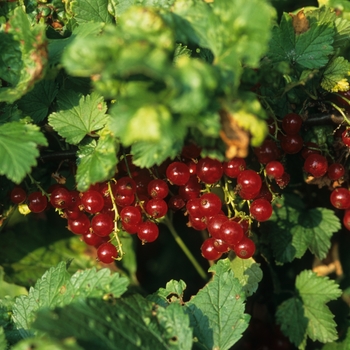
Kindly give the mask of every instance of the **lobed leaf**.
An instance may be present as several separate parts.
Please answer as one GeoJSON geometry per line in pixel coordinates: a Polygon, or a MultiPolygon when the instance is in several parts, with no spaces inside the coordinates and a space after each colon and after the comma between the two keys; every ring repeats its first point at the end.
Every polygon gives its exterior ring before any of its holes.
{"type": "Polygon", "coordinates": [[[80,24],[81,23],[95,22],[98,23],[113,23],[113,18],[108,11],[108,6],[109,0],[74,0],[71,5],[71,11],[72,9],[74,19],[80,24]]]}
{"type": "Polygon", "coordinates": [[[36,125],[21,123],[23,122],[9,122],[0,126],[0,174],[5,176],[12,181],[19,184],[31,170],[31,168],[37,164],[36,159],[39,155],[38,146],[47,146],[47,142],[44,136],[36,125]]]}
{"type": "Polygon", "coordinates": [[[342,57],[337,57],[329,62],[323,74],[323,78],[321,82],[322,88],[330,92],[346,91],[349,89],[349,85],[348,78],[350,74],[350,62],[342,57]]]}

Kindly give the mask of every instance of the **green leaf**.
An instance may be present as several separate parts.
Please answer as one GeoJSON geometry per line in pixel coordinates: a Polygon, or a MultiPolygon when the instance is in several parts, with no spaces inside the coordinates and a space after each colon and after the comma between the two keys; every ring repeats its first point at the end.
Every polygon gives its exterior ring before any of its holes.
{"type": "Polygon", "coordinates": [[[46,44],[45,27],[37,24],[32,26],[22,6],[18,6],[14,11],[8,23],[8,30],[0,32],[0,52],[5,53],[0,56],[0,78],[8,83],[6,87],[0,87],[0,101],[12,103],[18,99],[31,89],[37,81],[42,78],[47,61],[47,51],[46,44]]]}
{"type": "Polygon", "coordinates": [[[100,22],[108,24],[109,23],[113,23],[113,18],[108,11],[108,0],[74,0],[71,5],[74,19],[79,23],[96,22],[100,22]]]}
{"type": "Polygon", "coordinates": [[[256,263],[253,258],[246,259],[242,259],[235,257],[231,262],[231,267],[234,274],[241,284],[243,289],[248,297],[252,295],[252,294],[256,292],[259,283],[262,279],[263,275],[262,271],[260,268],[260,264],[256,263]]]}
{"type": "Polygon", "coordinates": [[[12,181],[19,184],[24,178],[26,174],[30,172],[31,168],[37,164],[36,159],[39,155],[38,146],[46,146],[47,142],[44,136],[36,125],[26,124],[19,122],[12,122],[0,125],[0,174],[5,176],[12,181]]]}
{"type": "Polygon", "coordinates": [[[72,337],[76,338],[79,344],[86,350],[92,349],[97,350],[102,349],[106,350],[123,349],[133,350],[140,349],[156,349],[190,350],[192,346],[192,333],[189,327],[189,319],[179,304],[174,304],[165,309],[150,302],[139,295],[134,295],[130,297],[114,300],[110,303],[100,300],[82,300],[51,312],[45,311],[40,312],[36,321],[34,327],[56,338],[61,339],[72,337]]]}
{"type": "Polygon", "coordinates": [[[333,53],[333,49],[332,44],[335,31],[332,26],[319,24],[317,21],[312,22],[309,29],[305,32],[299,35],[295,35],[292,23],[292,17],[288,14],[284,13],[281,20],[280,26],[273,28],[272,37],[270,44],[270,49],[267,54],[273,63],[283,62],[284,61],[289,62],[292,66],[296,64],[304,68],[315,69],[325,66],[329,60],[329,56],[333,53]]]}
{"type": "Polygon", "coordinates": [[[296,281],[296,286],[299,296],[291,298],[281,304],[276,314],[278,321],[281,325],[281,329],[300,350],[305,350],[307,337],[314,341],[319,341],[324,343],[331,342],[337,339],[336,323],[333,321],[334,316],[326,305],[327,302],[337,299],[342,293],[337,284],[327,277],[321,277],[309,270],[305,270],[298,275],[296,281]]]}
{"type": "Polygon", "coordinates": [[[349,89],[349,85],[348,78],[350,74],[350,62],[342,57],[338,57],[333,60],[329,62],[323,74],[323,78],[321,82],[322,88],[329,92],[347,91],[349,89]]]}
{"type": "Polygon", "coordinates": [[[8,348],[8,344],[6,338],[4,329],[1,326],[0,328],[0,349],[6,349],[8,348]]]}
{"type": "Polygon", "coordinates": [[[6,296],[15,297],[19,295],[25,295],[28,293],[26,288],[18,285],[6,282],[4,279],[5,273],[4,275],[4,270],[2,266],[0,266],[0,298],[4,298],[6,296]]]}
{"type": "Polygon", "coordinates": [[[348,329],[346,336],[346,337],[343,341],[339,342],[335,342],[329,343],[323,346],[322,349],[323,350],[342,350],[350,348],[350,330],[348,329]]]}
{"type": "Polygon", "coordinates": [[[58,91],[56,82],[52,80],[42,80],[35,85],[33,90],[23,96],[17,103],[19,107],[26,116],[30,116],[35,123],[39,123],[47,117],[50,106],[57,94],[58,91]]]}
{"type": "Polygon", "coordinates": [[[180,280],[181,281],[172,280],[167,283],[165,288],[160,288],[154,293],[148,296],[147,299],[155,302],[163,306],[167,306],[169,303],[178,302],[182,303],[183,301],[183,294],[186,287],[186,285],[184,281],[180,280]]]}
{"type": "Polygon", "coordinates": [[[188,311],[195,336],[203,347],[207,349],[212,349],[216,348],[224,350],[229,348],[238,341],[247,327],[248,327],[249,315],[244,313],[244,308],[245,294],[239,281],[235,277],[230,265],[230,261],[227,259],[220,260],[210,269],[214,274],[213,280],[202,289],[187,303],[188,311]]]}
{"type": "Polygon", "coordinates": [[[63,90],[57,96],[59,110],[49,115],[49,123],[61,136],[65,138],[68,143],[77,144],[88,134],[100,129],[106,124],[108,119],[106,113],[107,108],[106,104],[101,96],[94,91],[91,95],[81,96],[73,91],[63,90]]]}
{"type": "Polygon", "coordinates": [[[13,350],[26,350],[30,349],[41,350],[83,350],[77,343],[76,340],[71,338],[60,341],[55,340],[51,339],[41,338],[32,338],[28,339],[25,339],[19,342],[10,349],[13,350]]]}
{"type": "Polygon", "coordinates": [[[117,162],[117,154],[119,147],[115,138],[108,130],[104,129],[99,133],[100,136],[98,140],[91,140],[88,144],[80,146],[77,154],[78,158],[78,164],[76,177],[77,187],[78,191],[86,191],[90,186],[90,185],[110,179],[115,173],[115,169],[117,162]]]}
{"type": "Polygon", "coordinates": [[[102,269],[97,272],[95,268],[88,270],[83,270],[76,272],[72,277],[67,271],[66,263],[62,262],[56,266],[49,269],[36,283],[34,288],[30,288],[28,296],[21,296],[17,298],[13,308],[13,321],[23,337],[27,337],[30,333],[31,324],[34,320],[36,311],[42,308],[52,308],[69,304],[78,299],[95,298],[102,298],[106,293],[113,297],[118,297],[125,292],[128,282],[126,278],[120,277],[118,273],[112,274],[109,269],[102,269]]]}
{"type": "Polygon", "coordinates": [[[330,240],[333,234],[340,229],[340,222],[332,210],[321,208],[316,208],[306,211],[304,205],[298,197],[286,194],[284,198],[275,202],[274,212],[269,222],[265,223],[262,227],[271,245],[274,256],[277,262],[281,263],[290,262],[296,258],[301,258],[308,249],[320,259],[325,258],[331,245],[330,240]]]}

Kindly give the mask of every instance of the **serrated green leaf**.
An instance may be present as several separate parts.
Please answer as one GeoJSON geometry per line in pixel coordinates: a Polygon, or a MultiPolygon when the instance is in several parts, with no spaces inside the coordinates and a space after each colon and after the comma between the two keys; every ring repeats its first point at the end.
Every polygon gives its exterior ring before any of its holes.
{"type": "Polygon", "coordinates": [[[307,335],[314,341],[318,340],[324,343],[333,341],[337,339],[336,323],[333,321],[334,316],[325,303],[338,298],[342,293],[338,285],[327,277],[318,276],[311,271],[305,270],[298,275],[296,281],[296,286],[304,305],[304,315],[308,320],[307,335]]]}
{"type": "Polygon", "coordinates": [[[288,299],[279,305],[276,313],[276,317],[277,323],[281,326],[281,330],[285,335],[289,337],[290,341],[297,346],[299,346],[304,343],[304,340],[307,328],[308,323],[308,319],[304,315],[304,310],[302,301],[296,297],[288,299]]]}
{"type": "Polygon", "coordinates": [[[174,55],[174,61],[175,65],[177,61],[181,56],[185,56],[190,57],[192,52],[192,50],[188,49],[189,48],[185,45],[181,45],[183,44],[180,43],[176,44],[174,55]]]}
{"type": "Polygon", "coordinates": [[[77,154],[78,158],[78,164],[76,177],[77,189],[81,191],[86,191],[90,186],[90,185],[110,179],[115,173],[115,168],[118,160],[116,155],[119,149],[119,145],[113,135],[107,130],[103,130],[100,134],[99,139],[90,141],[87,145],[80,146],[77,154]]]}
{"type": "Polygon", "coordinates": [[[347,337],[340,342],[335,342],[329,343],[323,346],[322,349],[323,350],[342,350],[349,349],[350,347],[350,330],[348,329],[346,336],[347,337]]]}
{"type": "Polygon", "coordinates": [[[180,280],[181,281],[172,280],[167,283],[165,288],[160,288],[154,293],[148,296],[147,299],[155,302],[163,306],[167,306],[169,303],[178,302],[183,302],[183,294],[186,287],[186,285],[184,281],[180,280]]]}
{"type": "Polygon", "coordinates": [[[320,24],[316,21],[310,23],[310,28],[305,32],[299,35],[295,35],[290,14],[284,13],[281,20],[280,26],[273,29],[271,42],[270,43],[270,49],[267,54],[273,63],[283,62],[284,61],[288,62],[292,65],[296,64],[304,68],[313,69],[317,69],[326,65],[333,50],[332,44],[335,32],[334,27],[320,24]]]}
{"type": "Polygon", "coordinates": [[[97,22],[98,23],[113,23],[113,18],[108,11],[108,0],[74,0],[72,3],[71,8],[73,12],[73,16],[77,23],[97,22]]]}
{"type": "Polygon", "coordinates": [[[234,273],[235,277],[239,280],[241,284],[243,289],[247,296],[251,296],[257,290],[259,282],[262,280],[263,274],[260,268],[260,264],[256,263],[253,258],[246,259],[242,259],[235,257],[231,262],[231,267],[234,273]]]}
{"type": "Polygon", "coordinates": [[[4,329],[1,326],[0,329],[0,349],[7,349],[8,345],[6,338],[4,329]]]}
{"type": "Polygon", "coordinates": [[[17,103],[19,107],[26,116],[30,116],[35,124],[40,122],[47,117],[50,106],[56,96],[58,91],[57,84],[52,80],[42,80],[35,85],[33,90],[23,96],[17,103]]]}
{"type": "Polygon", "coordinates": [[[61,136],[65,138],[68,143],[77,144],[88,134],[100,129],[107,123],[108,119],[106,112],[107,109],[106,104],[101,96],[94,91],[91,95],[81,96],[74,91],[62,90],[57,97],[57,103],[60,110],[49,115],[49,123],[61,136]]]}
{"type": "Polygon", "coordinates": [[[21,296],[17,298],[13,308],[13,321],[24,338],[30,335],[31,324],[35,317],[35,313],[41,308],[52,308],[69,304],[78,299],[95,298],[102,298],[104,294],[109,294],[114,297],[119,297],[126,289],[128,282],[126,278],[120,277],[117,273],[112,275],[109,269],[102,269],[97,272],[95,268],[88,270],[78,271],[72,277],[67,271],[66,263],[62,262],[56,266],[50,269],[37,281],[34,287],[30,288],[28,296],[21,296]]]}
{"type": "Polygon", "coordinates": [[[349,89],[349,85],[348,78],[350,74],[350,62],[342,57],[338,57],[333,60],[329,62],[323,74],[323,78],[321,82],[322,88],[329,92],[347,91],[349,89]]]}
{"type": "Polygon", "coordinates": [[[337,17],[334,22],[336,33],[334,38],[334,42],[333,44],[334,48],[343,48],[349,45],[348,39],[350,35],[350,21],[347,19],[337,17]]]}
{"type": "Polygon", "coordinates": [[[41,79],[47,62],[47,51],[46,44],[45,27],[41,25],[36,25],[32,26],[28,17],[20,5],[14,11],[8,23],[8,30],[0,32],[0,52],[5,53],[0,56],[0,78],[7,82],[8,86],[4,87],[0,87],[0,101],[12,103],[22,96],[34,86],[35,82],[41,79]]]}
{"type": "Polygon", "coordinates": [[[0,174],[5,176],[12,181],[19,184],[24,178],[26,174],[30,172],[31,168],[37,164],[36,159],[39,155],[38,146],[46,146],[47,142],[44,136],[36,125],[26,124],[19,122],[12,122],[0,125],[0,174]]]}
{"type": "Polygon", "coordinates": [[[28,339],[25,339],[19,342],[10,349],[13,350],[26,350],[30,349],[41,350],[83,350],[83,348],[78,345],[75,339],[72,338],[59,341],[51,339],[39,338],[32,338],[28,339]]]}
{"type": "Polygon", "coordinates": [[[244,313],[244,308],[245,294],[239,281],[235,277],[230,266],[230,261],[227,259],[220,260],[214,265],[210,269],[214,274],[213,280],[202,289],[187,303],[188,311],[191,321],[191,325],[193,328],[194,336],[197,337],[199,343],[207,349],[212,349],[216,348],[224,350],[229,348],[239,340],[248,325],[249,315],[244,313]]]}
{"type": "Polygon", "coordinates": [[[130,350],[143,349],[156,349],[190,350],[192,345],[192,336],[187,316],[180,305],[175,305],[165,309],[160,306],[156,306],[139,295],[134,295],[129,297],[115,300],[111,303],[90,299],[77,302],[50,312],[46,311],[40,312],[36,321],[34,327],[47,333],[51,336],[60,339],[75,337],[80,345],[85,349],[103,350],[126,349],[130,350]],[[189,330],[184,330],[181,324],[189,330]]]}

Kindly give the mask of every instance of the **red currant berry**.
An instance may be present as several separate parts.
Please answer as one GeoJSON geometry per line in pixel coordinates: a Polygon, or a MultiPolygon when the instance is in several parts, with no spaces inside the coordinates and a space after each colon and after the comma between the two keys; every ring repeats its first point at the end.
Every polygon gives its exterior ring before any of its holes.
{"type": "Polygon", "coordinates": [[[284,166],[278,161],[272,161],[268,163],[265,168],[266,174],[269,178],[275,178],[273,179],[281,178],[284,173],[284,166]]]}
{"type": "Polygon", "coordinates": [[[97,252],[97,256],[99,261],[106,264],[109,264],[114,262],[117,257],[118,259],[118,253],[116,248],[112,243],[108,242],[104,243],[103,243],[98,247],[97,252]]]}
{"type": "Polygon", "coordinates": [[[305,160],[304,165],[304,170],[308,173],[309,173],[314,177],[316,178],[321,177],[326,174],[326,173],[328,169],[328,164],[327,159],[323,156],[319,154],[312,154],[305,160]]]}
{"type": "Polygon", "coordinates": [[[220,232],[222,224],[229,220],[227,216],[226,215],[218,214],[211,217],[208,222],[207,228],[210,235],[216,238],[220,236],[220,232]]]}
{"type": "Polygon", "coordinates": [[[141,212],[139,208],[138,207],[128,206],[122,209],[120,213],[120,217],[122,222],[127,224],[130,225],[135,225],[139,224],[142,218],[141,212]]]}
{"type": "Polygon", "coordinates": [[[48,203],[47,197],[40,192],[38,191],[37,191],[28,195],[28,206],[32,213],[39,213],[44,211],[47,207],[48,203]]]}
{"type": "Polygon", "coordinates": [[[238,193],[241,198],[245,200],[251,200],[255,198],[259,195],[260,191],[256,193],[255,192],[253,193],[246,193],[246,192],[242,190],[241,189],[238,193]]]}
{"type": "Polygon", "coordinates": [[[175,185],[182,186],[186,184],[190,178],[190,172],[188,167],[186,164],[179,162],[173,162],[167,167],[166,174],[167,177],[170,182],[175,185]]]}
{"type": "Polygon", "coordinates": [[[220,161],[206,157],[199,160],[197,164],[197,175],[198,177],[203,183],[208,184],[213,184],[220,180],[223,174],[223,167],[220,161]]]}
{"type": "Polygon", "coordinates": [[[81,202],[80,193],[79,191],[75,190],[69,192],[70,196],[70,198],[68,202],[67,201],[66,209],[72,211],[80,211],[81,202]]]}
{"type": "Polygon", "coordinates": [[[215,239],[211,238],[207,238],[203,243],[201,247],[201,253],[204,258],[208,260],[215,260],[219,259],[222,255],[222,253],[216,250],[215,245],[214,246],[215,239]]]}
{"type": "Polygon", "coordinates": [[[239,189],[248,195],[251,194],[259,193],[260,190],[262,185],[262,181],[260,176],[257,172],[248,169],[241,172],[237,178],[237,182],[239,189]]]}
{"type": "Polygon", "coordinates": [[[195,217],[189,216],[189,221],[188,226],[191,227],[196,230],[201,231],[206,229],[207,227],[207,221],[206,217],[195,217]]]}
{"type": "Polygon", "coordinates": [[[350,209],[346,209],[348,210],[345,210],[343,218],[343,223],[346,229],[350,231],[350,209]]]}
{"type": "Polygon", "coordinates": [[[348,209],[350,206],[350,192],[348,189],[344,188],[337,188],[331,192],[330,199],[331,203],[335,208],[340,209],[348,209]]]}
{"type": "Polygon", "coordinates": [[[282,176],[281,178],[275,179],[277,185],[282,189],[283,189],[289,184],[290,180],[290,176],[289,174],[285,172],[282,176]]]}
{"type": "Polygon", "coordinates": [[[88,232],[88,233],[82,235],[82,238],[85,243],[90,246],[98,247],[99,246],[103,243],[107,242],[110,239],[109,236],[103,237],[99,236],[92,232],[88,232]],[[107,238],[107,241],[106,240],[107,238]]]}
{"type": "Polygon", "coordinates": [[[202,214],[201,216],[205,216],[210,217],[219,213],[221,209],[222,205],[221,199],[214,193],[204,193],[200,198],[199,205],[199,209],[202,214]]]}
{"type": "Polygon", "coordinates": [[[237,178],[237,177],[242,171],[246,169],[246,163],[244,159],[242,158],[237,158],[234,158],[227,162],[224,162],[223,165],[223,170],[225,175],[231,178],[237,178]]]}
{"type": "Polygon", "coordinates": [[[319,147],[316,143],[311,142],[307,142],[302,150],[301,154],[304,159],[308,158],[309,155],[314,154],[319,154],[321,153],[319,147]]]}
{"type": "Polygon", "coordinates": [[[62,209],[66,208],[70,203],[72,198],[70,192],[64,187],[60,187],[53,190],[50,196],[50,201],[51,205],[55,208],[62,209]]]}
{"type": "Polygon", "coordinates": [[[152,199],[148,201],[145,207],[146,212],[153,218],[155,219],[160,218],[165,216],[168,210],[168,207],[166,202],[162,199],[152,199]]]}
{"type": "Polygon", "coordinates": [[[280,158],[281,155],[279,150],[275,141],[269,138],[265,140],[261,146],[254,148],[254,153],[258,159],[259,162],[263,164],[267,164],[269,162],[280,158]]]}
{"type": "Polygon", "coordinates": [[[130,224],[123,222],[122,223],[122,227],[124,231],[130,234],[136,234],[138,230],[139,224],[130,224]]]}
{"type": "Polygon", "coordinates": [[[350,128],[348,128],[342,132],[341,137],[341,138],[343,142],[346,146],[350,147],[350,128]]]}
{"type": "Polygon", "coordinates": [[[143,242],[141,243],[149,243],[154,241],[158,238],[159,234],[159,230],[157,225],[154,222],[148,221],[144,222],[142,222],[138,227],[137,234],[138,238],[143,242]]]}
{"type": "Polygon", "coordinates": [[[201,185],[199,184],[197,176],[191,176],[189,180],[184,186],[180,186],[179,189],[179,194],[182,198],[185,202],[186,201],[192,198],[197,198],[200,194],[201,189],[201,185]]]}
{"type": "Polygon", "coordinates": [[[265,199],[270,202],[271,202],[273,197],[271,192],[266,184],[267,183],[263,183],[263,184],[259,193],[255,198],[256,199],[261,198],[265,199]]]}
{"type": "Polygon", "coordinates": [[[286,154],[295,154],[302,150],[303,146],[303,140],[301,136],[297,134],[298,135],[289,135],[287,134],[286,136],[282,136],[281,141],[281,147],[286,154]]]}
{"type": "Polygon", "coordinates": [[[17,186],[12,189],[10,196],[11,201],[15,204],[20,204],[24,202],[26,200],[27,196],[26,191],[22,188],[17,186]]]}
{"type": "Polygon", "coordinates": [[[112,218],[108,214],[104,213],[99,213],[94,216],[91,221],[91,227],[94,233],[99,236],[103,237],[105,236],[109,236],[110,234],[114,229],[114,223],[112,218]]]}
{"type": "Polygon", "coordinates": [[[90,227],[90,221],[86,214],[82,213],[81,212],[77,219],[68,219],[68,228],[72,233],[77,234],[85,234],[89,231],[90,227]]]}
{"type": "Polygon", "coordinates": [[[273,211],[271,203],[268,200],[261,198],[253,201],[250,206],[250,213],[254,218],[255,219],[260,222],[267,221],[271,216],[273,211]]]}
{"type": "Polygon", "coordinates": [[[94,214],[102,210],[104,206],[104,201],[103,197],[100,192],[99,192],[95,190],[88,190],[82,194],[81,201],[82,206],[83,206],[85,211],[89,213],[94,214]]]}
{"type": "Polygon", "coordinates": [[[247,259],[251,258],[254,254],[256,249],[255,244],[250,238],[246,237],[244,237],[233,249],[235,253],[239,258],[243,259],[247,259]]]}
{"type": "Polygon", "coordinates": [[[119,179],[118,178],[115,189],[116,189],[116,193],[123,196],[133,196],[136,192],[136,183],[132,178],[128,177],[123,177],[119,179]]]}
{"type": "Polygon", "coordinates": [[[134,194],[129,196],[127,195],[117,194],[115,198],[115,201],[118,206],[123,207],[130,206],[135,200],[135,196],[134,194]]]}
{"type": "Polygon", "coordinates": [[[219,239],[215,239],[214,237],[214,242],[213,242],[215,250],[219,251],[217,252],[225,253],[229,251],[229,245],[227,244],[223,241],[219,239]]]}
{"type": "Polygon", "coordinates": [[[244,235],[243,230],[240,224],[234,221],[229,220],[229,221],[224,222],[221,226],[219,234],[215,237],[215,238],[223,240],[226,243],[230,246],[233,246],[237,244],[241,241],[244,235]]]}
{"type": "Polygon", "coordinates": [[[296,135],[300,131],[303,121],[300,115],[294,113],[290,113],[286,115],[285,115],[282,121],[282,128],[288,136],[289,135],[296,135]]]}
{"type": "Polygon", "coordinates": [[[201,199],[199,198],[192,198],[191,200],[190,198],[186,204],[186,209],[188,214],[193,217],[202,217],[203,215],[200,209],[200,205],[201,199]]]}
{"type": "Polygon", "coordinates": [[[164,199],[168,194],[169,190],[168,186],[166,182],[160,179],[153,179],[148,185],[148,194],[153,198],[164,199]]]}
{"type": "Polygon", "coordinates": [[[338,163],[334,163],[329,166],[327,171],[327,175],[329,179],[334,181],[339,179],[344,176],[345,172],[345,169],[342,164],[338,163]]]}
{"type": "Polygon", "coordinates": [[[243,230],[243,233],[246,234],[248,233],[249,227],[249,221],[247,220],[245,220],[240,217],[236,217],[232,220],[240,224],[243,230]]]}
{"type": "Polygon", "coordinates": [[[185,206],[185,202],[180,195],[173,195],[168,201],[168,208],[174,211],[177,211],[181,209],[185,206]]]}

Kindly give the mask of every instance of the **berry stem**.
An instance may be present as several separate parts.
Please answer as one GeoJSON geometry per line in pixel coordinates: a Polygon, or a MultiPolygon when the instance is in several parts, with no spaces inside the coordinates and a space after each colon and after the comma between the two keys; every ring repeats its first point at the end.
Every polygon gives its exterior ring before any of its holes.
{"type": "Polygon", "coordinates": [[[50,197],[48,193],[44,190],[40,184],[41,183],[37,181],[30,175],[32,174],[27,174],[32,184],[35,184],[37,188],[41,191],[42,195],[44,195],[49,199],[50,197]]]}
{"type": "Polygon", "coordinates": [[[114,213],[114,229],[113,234],[117,242],[118,257],[116,260],[120,261],[122,258],[124,254],[122,247],[122,244],[119,238],[118,231],[119,233],[118,222],[119,215],[118,210],[115,201],[113,193],[111,186],[111,182],[109,180],[108,183],[108,190],[111,200],[114,213]]]}
{"type": "Polygon", "coordinates": [[[162,223],[166,225],[170,232],[173,236],[176,242],[187,257],[190,261],[200,276],[204,281],[207,281],[207,275],[206,273],[197,261],[193,255],[176,231],[173,225],[171,220],[170,220],[168,215],[163,219],[162,223]]]}

